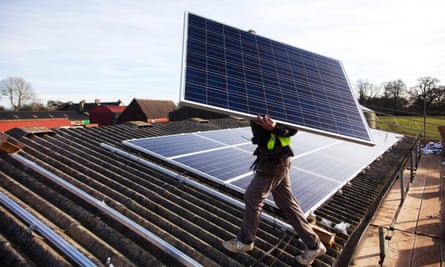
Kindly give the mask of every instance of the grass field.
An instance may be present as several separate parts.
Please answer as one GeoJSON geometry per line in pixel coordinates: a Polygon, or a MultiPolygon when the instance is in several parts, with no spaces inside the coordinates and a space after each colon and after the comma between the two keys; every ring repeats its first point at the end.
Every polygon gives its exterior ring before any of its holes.
{"type": "MultiPolygon", "coordinates": [[[[422,136],[424,135],[424,118],[420,116],[377,116],[376,121],[376,128],[387,131],[400,133],[406,135],[410,135],[414,136],[418,134],[422,136]]],[[[426,140],[440,140],[441,138],[438,128],[440,126],[445,126],[445,117],[426,117],[426,140]]]]}

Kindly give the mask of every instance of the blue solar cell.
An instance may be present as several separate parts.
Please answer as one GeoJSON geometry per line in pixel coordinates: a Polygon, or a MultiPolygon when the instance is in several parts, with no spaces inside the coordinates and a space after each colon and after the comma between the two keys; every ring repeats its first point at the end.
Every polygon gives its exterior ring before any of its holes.
{"type": "Polygon", "coordinates": [[[340,184],[344,182],[346,175],[344,174],[349,174],[354,173],[354,170],[361,170],[361,165],[338,157],[335,157],[331,154],[312,153],[302,157],[298,157],[295,159],[293,161],[294,166],[298,167],[303,166],[306,170],[310,170],[318,175],[320,180],[326,180],[335,181],[340,184]],[[330,178],[323,178],[328,177],[330,178]]]}
{"type": "Polygon", "coordinates": [[[210,131],[202,132],[198,133],[198,135],[212,140],[216,140],[227,145],[235,145],[239,146],[243,144],[247,144],[252,147],[251,141],[252,135],[250,129],[251,128],[239,128],[239,130],[235,131],[210,131]]]}
{"type": "Polygon", "coordinates": [[[242,150],[231,147],[226,147],[228,148],[215,151],[211,151],[178,158],[177,161],[182,164],[193,167],[195,169],[205,173],[219,180],[226,181],[245,174],[249,171],[249,166],[253,163],[254,159],[249,151],[242,150]]]}
{"type": "Polygon", "coordinates": [[[164,157],[168,158],[174,156],[208,150],[217,148],[225,146],[224,144],[213,140],[204,139],[204,138],[198,135],[190,134],[183,134],[185,135],[166,136],[146,138],[125,141],[131,144],[158,154],[164,157]]]}
{"type": "Polygon", "coordinates": [[[184,60],[185,64],[181,92],[181,103],[188,105],[251,117],[261,114],[268,114],[280,122],[290,126],[327,135],[331,135],[369,144],[373,143],[370,132],[350,87],[341,63],[337,60],[304,50],[204,18],[187,12],[186,16],[184,60]]]}
{"type": "Polygon", "coordinates": [[[252,173],[250,173],[242,179],[239,179],[232,182],[233,185],[240,188],[245,190],[247,188],[251,181],[254,176],[254,174],[252,173]]]}
{"type": "Polygon", "coordinates": [[[294,163],[294,168],[292,168],[290,174],[292,178],[291,181],[291,187],[298,200],[303,211],[307,212],[322,204],[322,201],[326,200],[326,197],[331,195],[331,194],[339,189],[340,185],[336,182],[321,178],[312,172],[296,168],[294,163]]]}

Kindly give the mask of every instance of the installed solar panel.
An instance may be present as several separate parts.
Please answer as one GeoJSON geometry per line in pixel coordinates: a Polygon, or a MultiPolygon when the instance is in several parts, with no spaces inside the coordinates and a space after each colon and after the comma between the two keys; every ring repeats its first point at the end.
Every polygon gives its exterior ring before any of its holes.
{"type": "Polygon", "coordinates": [[[350,87],[341,63],[337,60],[297,48],[247,32],[186,12],[185,21],[183,67],[181,91],[181,104],[249,117],[259,114],[268,114],[273,118],[280,122],[296,128],[369,144],[373,144],[371,134],[350,87]]]}
{"type": "MultiPolygon", "coordinates": [[[[122,141],[124,145],[158,158],[183,169],[240,192],[244,192],[253,176],[249,168],[255,159],[252,155],[255,147],[250,140],[252,135],[249,127],[230,129],[146,138],[122,141]],[[188,141],[192,142],[187,145],[188,141]]],[[[370,146],[306,132],[300,130],[292,140],[291,146],[297,155],[292,159],[293,165],[290,173],[293,192],[298,198],[302,208],[306,212],[314,209],[388,149],[399,139],[397,135],[374,130],[374,134],[376,138],[376,146],[370,146]]],[[[267,203],[274,205],[271,198],[267,203]]]]}

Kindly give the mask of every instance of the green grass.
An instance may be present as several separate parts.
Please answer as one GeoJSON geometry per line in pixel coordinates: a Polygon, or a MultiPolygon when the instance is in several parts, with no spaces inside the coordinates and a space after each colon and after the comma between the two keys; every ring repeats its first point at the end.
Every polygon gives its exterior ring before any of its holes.
{"type": "MultiPolygon", "coordinates": [[[[376,128],[387,131],[394,132],[406,135],[416,136],[417,134],[424,135],[424,118],[420,116],[377,116],[376,121],[376,128]]],[[[445,117],[426,117],[426,140],[440,140],[441,138],[438,128],[440,126],[445,126],[445,117]]]]}

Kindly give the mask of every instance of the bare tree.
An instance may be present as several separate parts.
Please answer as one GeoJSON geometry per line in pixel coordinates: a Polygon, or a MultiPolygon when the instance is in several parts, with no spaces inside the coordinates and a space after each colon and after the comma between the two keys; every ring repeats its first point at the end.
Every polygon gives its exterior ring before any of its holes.
{"type": "Polygon", "coordinates": [[[379,94],[380,88],[377,86],[373,84],[368,82],[369,81],[358,80],[356,86],[356,90],[358,91],[359,97],[359,102],[364,104],[371,101],[373,99],[379,94]]]}
{"type": "Polygon", "coordinates": [[[407,88],[405,84],[402,80],[398,79],[393,81],[384,83],[384,95],[385,99],[389,101],[390,104],[392,109],[397,110],[401,108],[402,108],[402,106],[406,104],[406,100],[404,98],[407,92],[407,88]]]}
{"type": "Polygon", "coordinates": [[[437,113],[442,116],[445,115],[445,108],[444,110],[445,102],[445,87],[444,85],[440,85],[437,90],[438,94],[437,108],[438,112],[437,113]]]}
{"type": "Polygon", "coordinates": [[[32,87],[30,83],[26,82],[23,78],[15,77],[9,77],[3,80],[2,80],[0,84],[0,88],[1,94],[8,97],[11,105],[15,111],[19,111],[26,103],[35,100],[35,94],[32,87]]]}
{"type": "Polygon", "coordinates": [[[439,101],[441,97],[441,90],[439,84],[438,86],[439,81],[437,78],[427,77],[423,77],[418,79],[418,85],[412,88],[410,92],[413,102],[420,106],[424,106],[423,107],[425,115],[429,106],[439,101]]]}

